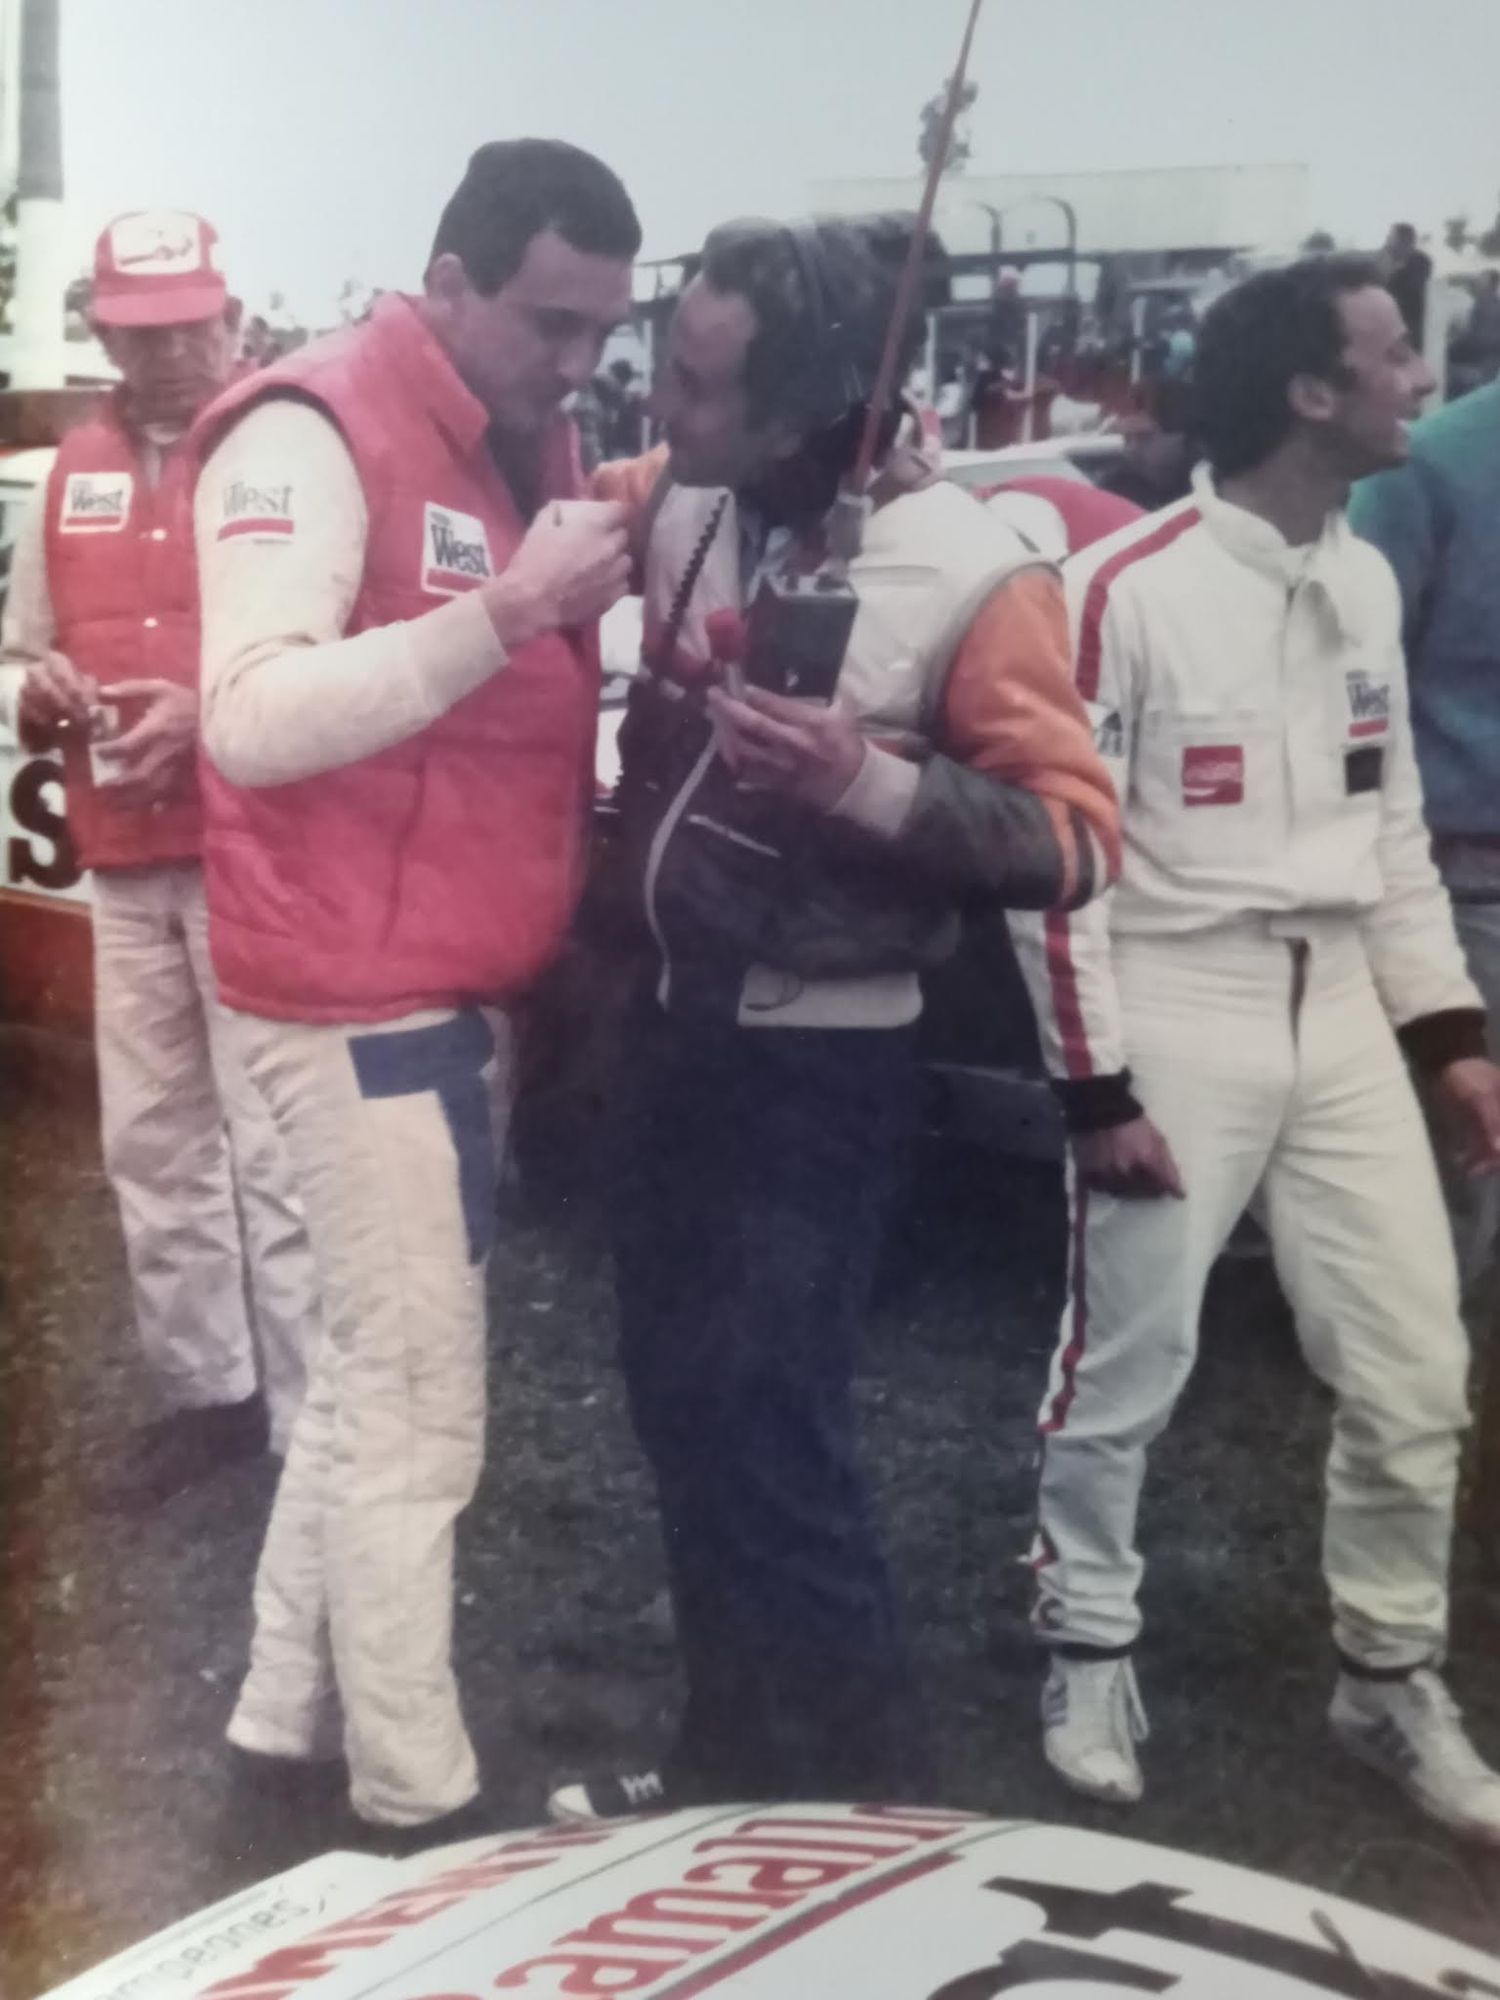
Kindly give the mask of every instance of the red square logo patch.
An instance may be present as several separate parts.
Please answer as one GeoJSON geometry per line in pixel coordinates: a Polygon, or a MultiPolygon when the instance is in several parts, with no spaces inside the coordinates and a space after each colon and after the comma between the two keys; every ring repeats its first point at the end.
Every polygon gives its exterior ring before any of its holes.
{"type": "Polygon", "coordinates": [[[1244,799],[1244,750],[1242,745],[1195,745],[1184,748],[1182,766],[1182,793],[1184,806],[1227,806],[1241,804],[1244,799]]]}

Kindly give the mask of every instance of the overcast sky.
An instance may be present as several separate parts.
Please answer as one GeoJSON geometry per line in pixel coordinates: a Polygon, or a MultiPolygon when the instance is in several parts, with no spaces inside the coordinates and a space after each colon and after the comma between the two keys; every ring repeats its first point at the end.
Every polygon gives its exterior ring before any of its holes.
{"type": "MultiPolygon", "coordinates": [[[[437,213],[476,143],[525,133],[569,138],[596,151],[624,176],[643,219],[648,256],[689,248],[726,214],[797,212],[809,179],[911,171],[919,108],[952,66],[966,0],[62,0],[65,152],[70,236],[81,269],[100,222],[125,207],[197,207],[219,225],[231,278],[253,308],[278,288],[306,313],[321,314],[348,276],[381,286],[416,284],[437,213]]],[[[1500,200],[1500,0],[986,0],[972,73],[981,90],[971,128],[974,173],[1302,161],[1312,172],[1311,225],[1374,243],[1397,215],[1431,230],[1460,208],[1487,223],[1500,200]]]]}

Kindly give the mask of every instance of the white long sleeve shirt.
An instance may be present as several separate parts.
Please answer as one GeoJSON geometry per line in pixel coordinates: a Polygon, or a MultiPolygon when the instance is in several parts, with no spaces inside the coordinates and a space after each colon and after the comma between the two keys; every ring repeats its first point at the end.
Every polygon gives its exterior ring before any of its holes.
{"type": "Polygon", "coordinates": [[[1397,586],[1386,560],[1333,516],[1316,545],[1295,549],[1266,521],[1221,499],[1201,468],[1191,498],[1085,550],[1064,569],[1078,680],[1122,806],[1123,867],[1115,890],[1076,912],[1012,918],[1012,931],[1037,1011],[1049,1072],[1074,1081],[1118,1075],[1129,1059],[1111,963],[1112,939],[1186,936],[1262,914],[1347,913],[1359,921],[1382,1002],[1396,1027],[1430,1014],[1479,1006],[1431,855],[1409,725],[1397,586]]]}
{"type": "Polygon", "coordinates": [[[467,592],[415,619],[345,636],[364,570],[369,516],[354,461],[336,425],[308,403],[278,397],[253,406],[214,448],[196,488],[195,519],[203,625],[202,717],[206,750],[231,783],[261,787],[302,779],[358,761],[416,734],[506,664],[506,654],[478,592],[467,592]],[[260,532],[247,527],[246,494],[273,497],[260,532]]]}

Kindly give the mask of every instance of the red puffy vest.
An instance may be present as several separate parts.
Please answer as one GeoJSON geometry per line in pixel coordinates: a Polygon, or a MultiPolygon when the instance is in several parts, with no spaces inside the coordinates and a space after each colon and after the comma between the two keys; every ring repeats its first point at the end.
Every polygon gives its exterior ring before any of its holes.
{"type": "MultiPolygon", "coordinates": [[[[56,628],[55,647],[99,683],[105,702],[112,682],[154,677],[197,688],[199,673],[199,629],[191,496],[195,463],[186,442],[163,451],[157,485],[148,485],[137,446],[112,405],[64,438],[48,480],[45,531],[46,571],[56,628]]],[[[123,806],[92,780],[87,746],[72,740],[63,751],[69,825],[83,866],[110,869],[195,859],[201,843],[198,789],[190,769],[175,795],[156,809],[123,806]]],[[[122,711],[121,724],[128,727],[144,705],[136,700],[122,711]]]]}
{"type": "MultiPolygon", "coordinates": [[[[556,952],[581,887],[599,686],[597,632],[545,635],[517,649],[500,672],[415,736],[358,763],[279,787],[236,788],[204,757],[205,861],[214,963],[223,999],[241,1010],[279,1020],[360,1021],[393,1018],[421,1008],[496,1000],[528,984],[556,952]]],[[[228,392],[201,418],[194,440],[201,459],[252,404],[270,395],[291,394],[313,402],[337,424],[355,461],[369,512],[365,567],[347,633],[415,619],[507,564],[525,527],[487,447],[488,417],[405,298],[382,299],[367,324],[325,338],[228,392]]],[[[543,497],[571,497],[581,488],[573,427],[559,420],[543,468],[543,497]]]]}

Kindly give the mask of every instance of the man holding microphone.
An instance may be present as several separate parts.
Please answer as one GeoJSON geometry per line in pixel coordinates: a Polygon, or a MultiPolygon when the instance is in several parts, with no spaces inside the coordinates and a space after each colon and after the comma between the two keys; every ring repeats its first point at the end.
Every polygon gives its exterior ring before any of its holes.
{"type": "Polygon", "coordinates": [[[440,220],[421,296],[386,296],[366,323],[308,348],[224,397],[201,426],[197,529],[205,624],[204,715],[208,890],[215,965],[250,1067],[287,1139],[319,1275],[323,1337],[259,1566],[252,1664],[228,1733],[257,1775],[291,1775],[345,1752],[355,1813],[370,1844],[399,1852],[482,1829],[486,1816],[450,1661],[453,1528],[482,1466],[485,1404],[485,1273],[512,1054],[507,1004],[547,964],[567,925],[583,873],[599,675],[595,622],[628,581],[623,509],[580,503],[576,439],[560,405],[594,373],[607,334],[627,314],[639,226],[623,186],[597,159],[562,143],[527,140],[482,146],[440,220]]]}

